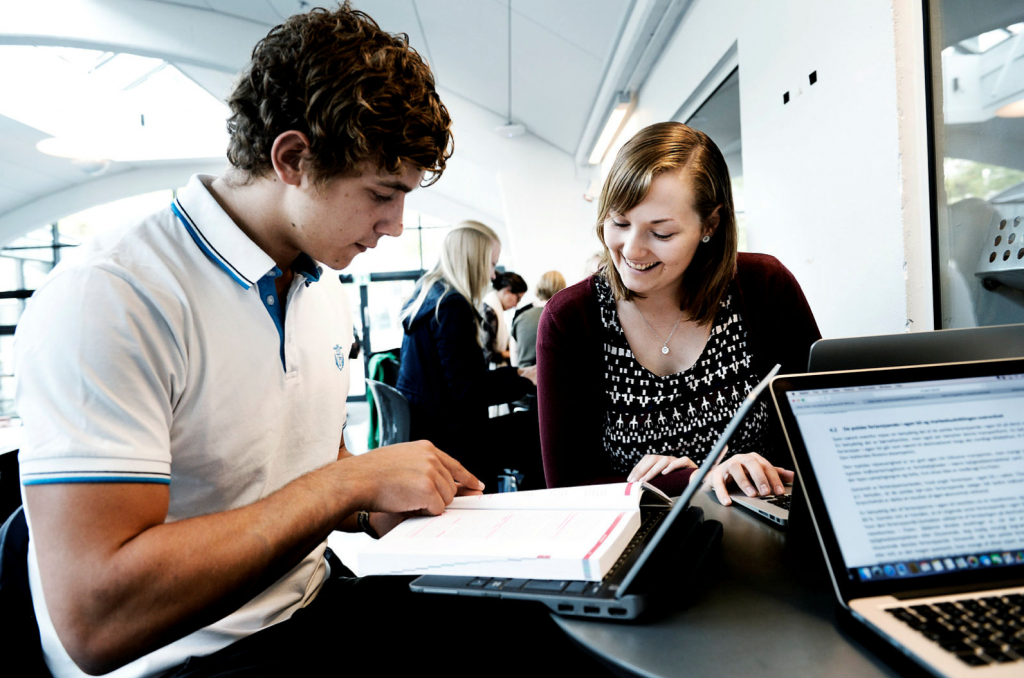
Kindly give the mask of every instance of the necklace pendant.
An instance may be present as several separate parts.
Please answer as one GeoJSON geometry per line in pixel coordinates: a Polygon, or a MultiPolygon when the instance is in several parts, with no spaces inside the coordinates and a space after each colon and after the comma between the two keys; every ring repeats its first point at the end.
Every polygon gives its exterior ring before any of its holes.
{"type": "Polygon", "coordinates": [[[670,350],[667,346],[663,346],[663,347],[661,350],[662,354],[667,354],[671,351],[670,350]]]}

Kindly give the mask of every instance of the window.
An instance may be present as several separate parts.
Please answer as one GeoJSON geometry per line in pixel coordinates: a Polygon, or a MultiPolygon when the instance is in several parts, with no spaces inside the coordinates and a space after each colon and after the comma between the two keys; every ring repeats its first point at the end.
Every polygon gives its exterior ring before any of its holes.
{"type": "Polygon", "coordinates": [[[729,169],[731,179],[737,225],[738,247],[739,251],[746,251],[747,247],[742,156],[742,138],[740,124],[739,69],[735,69],[685,123],[685,124],[706,134],[715,142],[725,159],[729,169]]]}
{"type": "Polygon", "coordinates": [[[933,215],[933,268],[936,280],[936,326],[944,328],[966,327],[1024,322],[1024,6],[1019,3],[977,3],[964,0],[927,0],[933,30],[929,36],[932,62],[941,66],[931,79],[930,95],[935,175],[933,215]]]}

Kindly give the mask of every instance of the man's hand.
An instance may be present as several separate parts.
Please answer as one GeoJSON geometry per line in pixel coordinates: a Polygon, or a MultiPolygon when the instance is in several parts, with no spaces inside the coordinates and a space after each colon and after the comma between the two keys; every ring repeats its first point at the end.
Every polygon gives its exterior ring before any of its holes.
{"type": "Polygon", "coordinates": [[[485,486],[458,462],[426,441],[416,441],[376,449],[361,455],[342,459],[338,462],[343,469],[343,481],[347,484],[354,484],[360,488],[358,493],[362,509],[376,512],[397,513],[421,512],[433,515],[439,515],[458,493],[460,485],[469,491],[481,492],[485,486]]]}

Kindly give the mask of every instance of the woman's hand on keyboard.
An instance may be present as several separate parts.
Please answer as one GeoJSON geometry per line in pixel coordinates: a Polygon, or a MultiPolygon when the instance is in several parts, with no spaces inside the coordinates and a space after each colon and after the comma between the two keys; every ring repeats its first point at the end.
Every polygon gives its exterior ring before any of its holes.
{"type": "Polygon", "coordinates": [[[627,482],[647,482],[659,475],[664,475],[681,468],[697,468],[696,464],[687,457],[677,457],[661,455],[645,455],[632,470],[627,478],[627,482]]]}
{"type": "Polygon", "coordinates": [[[758,453],[737,454],[723,462],[709,473],[705,481],[713,488],[720,503],[726,506],[731,505],[728,486],[732,482],[749,497],[784,494],[784,484],[793,481],[794,472],[773,465],[758,453]]]}

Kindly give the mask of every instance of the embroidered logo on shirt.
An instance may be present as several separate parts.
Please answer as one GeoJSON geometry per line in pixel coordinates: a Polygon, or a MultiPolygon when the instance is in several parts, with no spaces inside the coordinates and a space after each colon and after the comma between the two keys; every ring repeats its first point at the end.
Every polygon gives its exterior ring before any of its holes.
{"type": "Polygon", "coordinates": [[[345,363],[345,355],[343,347],[336,345],[333,347],[334,351],[334,356],[335,362],[339,370],[343,370],[345,363]]]}

